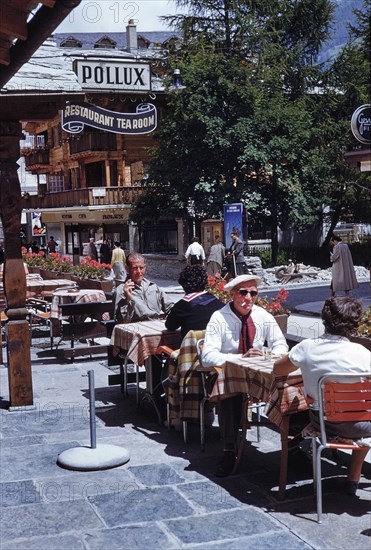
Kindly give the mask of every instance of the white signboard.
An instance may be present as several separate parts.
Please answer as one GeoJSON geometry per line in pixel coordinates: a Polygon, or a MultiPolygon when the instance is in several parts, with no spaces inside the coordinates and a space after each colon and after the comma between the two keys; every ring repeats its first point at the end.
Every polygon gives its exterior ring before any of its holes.
{"type": "Polygon", "coordinates": [[[149,64],[118,61],[90,60],[79,60],[74,60],[74,70],[83,89],[118,90],[125,90],[143,92],[149,92],[151,88],[150,68],[149,64]]]}

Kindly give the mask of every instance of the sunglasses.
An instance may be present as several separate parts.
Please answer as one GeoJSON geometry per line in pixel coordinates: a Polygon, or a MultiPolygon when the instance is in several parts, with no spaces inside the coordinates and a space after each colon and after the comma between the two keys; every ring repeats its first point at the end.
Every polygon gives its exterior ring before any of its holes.
{"type": "Polygon", "coordinates": [[[243,289],[239,289],[238,291],[241,296],[247,296],[245,295],[250,294],[251,298],[255,298],[258,294],[258,292],[253,290],[243,289]]]}

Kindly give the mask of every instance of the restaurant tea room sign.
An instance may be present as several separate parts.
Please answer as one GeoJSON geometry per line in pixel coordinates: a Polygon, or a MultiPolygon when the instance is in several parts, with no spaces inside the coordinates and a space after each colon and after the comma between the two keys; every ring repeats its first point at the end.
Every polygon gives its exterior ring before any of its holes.
{"type": "Polygon", "coordinates": [[[142,134],[147,134],[155,130],[157,126],[157,111],[155,105],[148,103],[137,104],[136,113],[123,113],[111,111],[85,102],[86,103],[71,103],[67,104],[62,112],[62,120],[61,122],[63,130],[73,134],[81,133],[86,125],[105,131],[120,134],[129,134],[133,135],[142,134]]]}

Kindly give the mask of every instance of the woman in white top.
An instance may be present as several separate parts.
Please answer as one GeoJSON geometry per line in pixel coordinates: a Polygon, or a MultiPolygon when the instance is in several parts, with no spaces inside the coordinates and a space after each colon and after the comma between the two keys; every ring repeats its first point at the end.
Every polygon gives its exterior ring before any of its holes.
{"type": "MultiPolygon", "coordinates": [[[[353,333],[359,324],[362,316],[362,305],[360,301],[354,300],[347,296],[327,298],[322,311],[322,318],[325,328],[325,334],[315,341],[308,339],[302,341],[291,350],[288,355],[276,361],[274,368],[274,374],[278,376],[285,376],[299,367],[302,372],[306,393],[314,400],[314,408],[318,403],[318,382],[322,376],[333,373],[343,373],[370,374],[371,364],[371,353],[364,346],[349,341],[348,336],[353,333]]],[[[351,438],[371,437],[371,421],[363,422],[326,422],[326,430],[329,435],[336,435],[351,438]]],[[[355,494],[361,473],[363,463],[368,451],[368,447],[360,447],[360,449],[353,452],[345,489],[348,494],[355,494]]],[[[310,410],[311,423],[319,429],[318,415],[317,411],[310,410]]]]}

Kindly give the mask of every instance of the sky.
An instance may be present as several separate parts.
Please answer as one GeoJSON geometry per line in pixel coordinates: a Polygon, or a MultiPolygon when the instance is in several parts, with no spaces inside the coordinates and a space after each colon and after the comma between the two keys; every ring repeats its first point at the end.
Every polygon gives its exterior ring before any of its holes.
{"type": "Polygon", "coordinates": [[[176,8],[174,0],[83,0],[79,6],[70,14],[58,28],[56,32],[66,33],[73,32],[121,32],[125,29],[129,19],[133,19],[137,26],[138,31],[164,31],[168,30],[167,25],[160,21],[159,16],[166,15],[171,15],[176,13],[176,8]]]}

